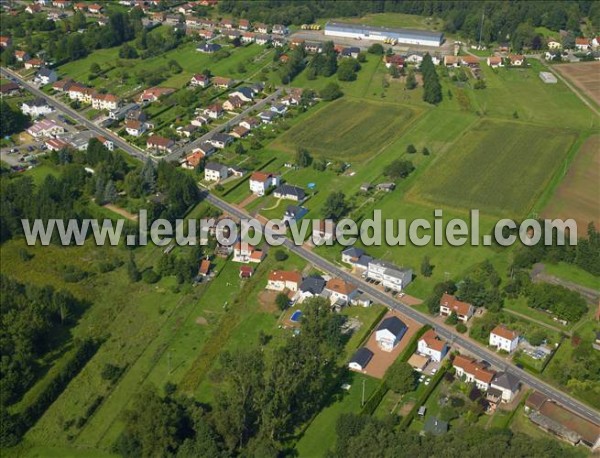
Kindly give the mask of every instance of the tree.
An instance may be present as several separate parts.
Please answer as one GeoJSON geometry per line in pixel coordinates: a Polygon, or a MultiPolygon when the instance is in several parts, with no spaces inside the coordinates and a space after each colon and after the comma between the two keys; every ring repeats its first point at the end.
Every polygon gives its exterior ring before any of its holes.
{"type": "Polygon", "coordinates": [[[276,297],[275,301],[278,308],[282,311],[286,310],[289,306],[289,297],[284,293],[279,293],[276,297]]]}
{"type": "Polygon", "coordinates": [[[127,264],[127,270],[129,279],[133,282],[137,282],[141,279],[141,275],[137,267],[133,254],[131,252],[129,260],[127,264]]]}
{"type": "Polygon", "coordinates": [[[127,43],[124,43],[119,50],[119,57],[125,59],[133,59],[138,58],[138,54],[135,48],[131,46],[127,43]]]}
{"type": "Polygon", "coordinates": [[[349,206],[346,200],[344,193],[340,191],[335,191],[330,193],[326,200],[324,204],[323,210],[323,214],[325,218],[334,220],[336,221],[340,219],[346,214],[349,209],[349,206]]]}
{"type": "Polygon", "coordinates": [[[435,66],[430,55],[426,53],[421,64],[421,72],[423,76],[423,85],[424,87],[423,100],[428,103],[436,105],[442,101],[442,92],[441,87],[435,66]]]}
{"type": "Polygon", "coordinates": [[[90,73],[93,75],[99,75],[101,72],[102,71],[100,66],[97,62],[93,62],[90,66],[90,73]]]}
{"type": "Polygon", "coordinates": [[[283,250],[281,249],[279,249],[275,251],[275,259],[279,262],[285,261],[288,257],[287,253],[283,250]]]}
{"type": "Polygon", "coordinates": [[[238,142],[235,147],[235,153],[239,155],[241,155],[245,153],[246,151],[242,143],[240,142],[238,142]]]}
{"type": "Polygon", "coordinates": [[[104,193],[104,202],[107,203],[115,203],[118,197],[116,188],[114,183],[111,179],[107,183],[104,193]]]}
{"type": "Polygon", "coordinates": [[[414,89],[417,87],[417,83],[416,78],[414,74],[414,70],[410,69],[407,75],[405,84],[407,89],[410,90],[414,89]]]}
{"type": "Polygon", "coordinates": [[[406,178],[415,168],[411,161],[400,160],[396,159],[391,163],[384,169],[383,174],[387,177],[395,180],[399,178],[406,178]]]}
{"type": "Polygon", "coordinates": [[[368,49],[368,53],[374,54],[377,55],[383,55],[384,53],[384,49],[382,45],[378,43],[373,43],[368,49]]]}
{"type": "Polygon", "coordinates": [[[394,364],[389,368],[386,374],[385,382],[389,389],[398,394],[404,394],[414,389],[416,381],[412,367],[407,362],[402,361],[394,364]]]}
{"type": "Polygon", "coordinates": [[[451,313],[445,321],[445,324],[452,325],[456,325],[458,322],[458,316],[456,312],[454,311],[451,312],[451,313]]]}
{"type": "Polygon", "coordinates": [[[423,147],[422,152],[423,155],[426,156],[430,155],[430,152],[428,148],[427,147],[423,147]]]}
{"type": "Polygon", "coordinates": [[[406,148],[406,153],[409,154],[414,154],[418,151],[417,150],[413,144],[409,144],[406,148]]]}
{"type": "Polygon", "coordinates": [[[467,327],[463,322],[459,322],[456,326],[456,331],[462,334],[463,334],[467,331],[467,327]]]}
{"type": "Polygon", "coordinates": [[[397,65],[391,65],[389,69],[389,73],[392,78],[394,79],[398,79],[400,76],[400,71],[397,65]]]}
{"type": "Polygon", "coordinates": [[[296,165],[297,165],[302,168],[307,167],[312,163],[312,158],[309,152],[304,148],[298,148],[297,152],[296,153],[296,165]]]}
{"type": "Polygon", "coordinates": [[[0,136],[4,137],[24,130],[30,119],[19,110],[13,108],[3,100],[0,103],[0,136]]]}
{"type": "Polygon", "coordinates": [[[432,275],[433,271],[433,267],[430,262],[430,260],[428,256],[424,256],[421,265],[421,274],[425,277],[429,277],[432,275]]]}
{"type": "Polygon", "coordinates": [[[321,90],[319,94],[322,99],[326,101],[332,101],[344,95],[340,88],[338,84],[330,82],[321,90]]]}

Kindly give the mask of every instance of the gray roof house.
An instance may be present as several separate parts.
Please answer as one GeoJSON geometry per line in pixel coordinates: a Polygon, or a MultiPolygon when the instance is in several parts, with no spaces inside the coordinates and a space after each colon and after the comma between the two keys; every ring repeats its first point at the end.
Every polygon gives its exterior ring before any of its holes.
{"type": "Polygon", "coordinates": [[[290,224],[292,221],[296,221],[302,218],[308,211],[305,207],[293,205],[288,205],[285,211],[283,218],[284,223],[290,224]]]}
{"type": "Polygon", "coordinates": [[[500,372],[495,375],[490,384],[491,388],[499,390],[502,394],[502,402],[510,402],[518,391],[520,387],[520,383],[518,379],[510,373],[504,372],[500,372]]]}
{"type": "Polygon", "coordinates": [[[214,147],[219,148],[224,148],[235,139],[235,138],[228,134],[222,133],[215,133],[209,140],[209,141],[214,147]]]}
{"type": "Polygon", "coordinates": [[[350,361],[348,366],[351,369],[359,371],[363,371],[370,361],[374,355],[372,351],[365,347],[361,347],[355,352],[350,361]]]}
{"type": "Polygon", "coordinates": [[[298,201],[302,201],[305,199],[306,195],[303,189],[292,185],[284,184],[276,188],[272,195],[277,198],[281,198],[298,201]]]}
{"type": "Polygon", "coordinates": [[[325,287],[326,282],[322,277],[318,276],[310,276],[305,278],[299,286],[299,290],[304,293],[310,293],[313,295],[318,295],[322,292],[325,287]]]}

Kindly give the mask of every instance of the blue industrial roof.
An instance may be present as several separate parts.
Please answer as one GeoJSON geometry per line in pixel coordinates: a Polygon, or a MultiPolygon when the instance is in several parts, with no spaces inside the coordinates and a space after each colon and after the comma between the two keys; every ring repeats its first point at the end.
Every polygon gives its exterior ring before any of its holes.
{"type": "Polygon", "coordinates": [[[338,22],[328,22],[325,26],[325,30],[359,33],[365,35],[373,34],[382,35],[388,38],[399,38],[429,40],[437,40],[441,42],[443,35],[441,32],[436,32],[411,29],[391,28],[338,22]]]}

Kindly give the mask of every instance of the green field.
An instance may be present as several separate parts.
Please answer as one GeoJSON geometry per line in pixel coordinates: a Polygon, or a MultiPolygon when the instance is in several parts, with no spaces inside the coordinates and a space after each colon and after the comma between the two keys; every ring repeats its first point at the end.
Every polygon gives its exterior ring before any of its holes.
{"type": "Polygon", "coordinates": [[[431,203],[443,204],[454,208],[479,209],[482,213],[515,218],[525,217],[533,206],[557,169],[562,165],[569,150],[576,138],[576,133],[567,130],[549,129],[526,124],[491,121],[487,120],[481,122],[460,139],[449,153],[435,162],[424,175],[413,191],[411,197],[421,198],[431,203]]]}
{"type": "Polygon", "coordinates": [[[287,152],[294,151],[298,148],[305,148],[315,156],[320,157],[347,161],[352,160],[364,160],[376,154],[400,136],[415,115],[415,111],[409,108],[382,103],[369,102],[345,98],[332,103],[309,118],[303,123],[295,126],[275,141],[271,146],[287,152]]]}

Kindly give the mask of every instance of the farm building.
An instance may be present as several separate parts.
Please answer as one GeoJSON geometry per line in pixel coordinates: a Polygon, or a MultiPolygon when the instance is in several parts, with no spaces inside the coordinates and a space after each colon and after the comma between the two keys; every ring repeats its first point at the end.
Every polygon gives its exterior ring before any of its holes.
{"type": "Polygon", "coordinates": [[[547,84],[555,84],[557,83],[557,79],[552,73],[548,72],[541,72],[540,71],[539,76],[542,81],[547,84]]]}
{"type": "Polygon", "coordinates": [[[439,32],[434,32],[418,30],[368,26],[355,24],[336,22],[329,22],[325,25],[324,34],[327,36],[345,37],[357,39],[364,39],[380,41],[395,40],[399,43],[425,46],[440,47],[443,41],[443,34],[439,32]]]}

